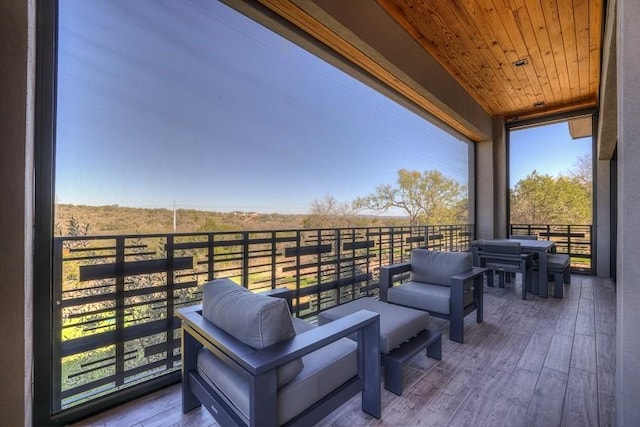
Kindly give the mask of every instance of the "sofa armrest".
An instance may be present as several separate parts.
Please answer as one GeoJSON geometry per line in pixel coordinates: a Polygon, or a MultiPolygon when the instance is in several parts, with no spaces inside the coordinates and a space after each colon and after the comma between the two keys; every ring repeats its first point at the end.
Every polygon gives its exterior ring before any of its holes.
{"type": "Polygon", "coordinates": [[[387,299],[387,294],[388,290],[393,286],[393,279],[395,275],[407,272],[411,270],[411,262],[403,262],[384,266],[380,268],[380,278],[379,282],[380,294],[380,300],[386,303],[387,299]]]}

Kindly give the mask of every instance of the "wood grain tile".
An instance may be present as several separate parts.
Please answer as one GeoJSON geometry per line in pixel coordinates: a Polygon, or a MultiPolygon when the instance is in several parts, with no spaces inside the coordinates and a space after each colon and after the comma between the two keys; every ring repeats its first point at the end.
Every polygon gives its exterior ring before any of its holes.
{"type": "MultiPolygon", "coordinates": [[[[382,417],[378,420],[362,412],[359,394],[317,424],[323,426],[408,426],[412,425],[489,426],[583,426],[596,425],[607,426],[615,424],[614,394],[615,354],[615,292],[611,281],[589,276],[574,276],[568,288],[572,296],[562,299],[532,297],[525,302],[507,288],[485,288],[485,322],[477,324],[472,314],[465,319],[465,343],[461,344],[448,340],[449,323],[441,319],[432,319],[432,327],[443,332],[443,358],[440,362],[427,358],[425,354],[419,354],[403,369],[404,393],[399,396],[382,389],[382,417]]],[[[203,407],[182,415],[179,385],[175,385],[80,422],[76,425],[89,426],[147,427],[158,426],[216,426],[214,420],[203,407]]]]}

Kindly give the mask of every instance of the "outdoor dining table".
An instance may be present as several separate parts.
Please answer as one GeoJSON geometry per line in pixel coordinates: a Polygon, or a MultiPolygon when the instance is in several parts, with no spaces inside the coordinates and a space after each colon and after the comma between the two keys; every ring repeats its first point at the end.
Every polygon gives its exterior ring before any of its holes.
{"type": "Polygon", "coordinates": [[[509,241],[520,242],[521,250],[526,253],[533,253],[537,254],[539,271],[538,283],[534,283],[533,286],[532,293],[544,298],[548,297],[548,279],[547,254],[556,252],[556,243],[548,240],[535,240],[511,238],[512,239],[496,239],[491,241],[499,242],[502,241],[509,241]]]}

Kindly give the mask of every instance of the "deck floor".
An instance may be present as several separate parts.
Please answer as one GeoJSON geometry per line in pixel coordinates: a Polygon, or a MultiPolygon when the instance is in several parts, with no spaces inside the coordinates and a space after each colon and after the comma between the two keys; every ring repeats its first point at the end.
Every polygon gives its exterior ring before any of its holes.
{"type": "MultiPolygon", "coordinates": [[[[476,324],[474,314],[467,316],[465,323],[465,344],[459,344],[448,340],[448,322],[436,318],[432,323],[443,331],[443,357],[441,361],[430,360],[423,354],[418,354],[404,370],[404,394],[400,397],[382,389],[382,418],[377,420],[361,411],[358,395],[322,421],[319,425],[344,426],[369,425],[398,426],[422,425],[439,426],[609,426],[615,424],[614,383],[615,361],[615,291],[611,281],[590,276],[572,275],[571,285],[565,285],[565,299],[531,297],[523,302],[512,288],[485,288],[484,323],[476,324]]],[[[186,414],[181,413],[181,398],[179,384],[107,411],[77,424],[84,426],[216,426],[215,420],[201,407],[186,414]]]]}

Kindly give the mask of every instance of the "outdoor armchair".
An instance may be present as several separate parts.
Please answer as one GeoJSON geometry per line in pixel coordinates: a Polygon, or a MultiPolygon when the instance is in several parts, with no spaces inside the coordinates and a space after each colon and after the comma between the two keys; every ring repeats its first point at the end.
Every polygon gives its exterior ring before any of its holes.
{"type": "Polygon", "coordinates": [[[411,261],[380,267],[380,300],[395,304],[426,311],[434,316],[450,320],[450,329],[449,336],[451,340],[462,343],[464,339],[464,317],[475,310],[478,324],[483,321],[483,274],[485,269],[472,267],[472,258],[471,253],[430,251],[426,249],[413,249],[411,253],[411,261]],[[409,271],[409,281],[393,286],[407,276],[409,271]]]}
{"type": "MultiPolygon", "coordinates": [[[[362,409],[378,419],[381,414],[379,332],[379,314],[366,311],[359,311],[329,324],[318,327],[292,317],[286,300],[253,293],[227,279],[218,279],[205,284],[202,305],[178,310],[178,316],[182,321],[182,396],[183,413],[203,404],[220,425],[305,425],[314,424],[358,393],[362,392],[362,409]],[[356,342],[346,337],[352,334],[357,336],[356,342]]],[[[286,290],[278,296],[287,297],[291,292],[286,290]]]]}

